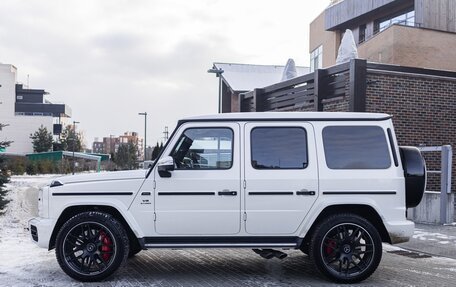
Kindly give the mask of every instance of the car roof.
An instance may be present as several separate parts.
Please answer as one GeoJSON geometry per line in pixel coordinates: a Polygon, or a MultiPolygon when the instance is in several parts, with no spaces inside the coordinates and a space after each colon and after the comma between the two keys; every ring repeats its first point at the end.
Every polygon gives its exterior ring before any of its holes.
{"type": "Polygon", "coordinates": [[[329,121],[370,120],[378,121],[390,119],[390,115],[382,113],[360,113],[338,112],[247,112],[243,113],[227,113],[189,117],[182,119],[181,122],[196,121],[244,121],[265,120],[269,121],[276,120],[284,120],[288,121],[292,120],[325,121],[329,121]]]}

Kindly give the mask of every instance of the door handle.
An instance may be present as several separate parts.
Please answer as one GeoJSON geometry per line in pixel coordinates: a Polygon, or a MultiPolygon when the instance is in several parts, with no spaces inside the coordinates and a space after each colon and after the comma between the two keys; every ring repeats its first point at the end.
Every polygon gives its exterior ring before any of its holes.
{"type": "Polygon", "coordinates": [[[302,190],[296,192],[296,195],[307,195],[312,196],[316,194],[316,192],[314,191],[310,191],[306,189],[302,189],[302,190]]]}
{"type": "Polygon", "coordinates": [[[222,196],[223,195],[235,196],[237,195],[237,191],[232,191],[225,189],[221,191],[218,191],[218,195],[222,196]]]}

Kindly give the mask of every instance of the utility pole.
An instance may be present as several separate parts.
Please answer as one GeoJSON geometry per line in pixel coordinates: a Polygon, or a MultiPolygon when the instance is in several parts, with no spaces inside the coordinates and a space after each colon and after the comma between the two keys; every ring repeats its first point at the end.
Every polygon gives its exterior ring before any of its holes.
{"type": "Polygon", "coordinates": [[[73,160],[72,169],[72,173],[74,176],[75,170],[75,146],[76,128],[76,124],[77,124],[81,123],[77,121],[73,121],[73,129],[72,146],[72,156],[73,160]]]}
{"type": "Polygon", "coordinates": [[[165,126],[165,129],[163,133],[164,135],[164,142],[166,143],[169,137],[168,126],[165,126]]]}
{"type": "Polygon", "coordinates": [[[224,70],[220,68],[221,69],[216,69],[214,65],[214,68],[208,70],[207,72],[216,74],[216,78],[217,76],[219,79],[219,91],[218,108],[218,113],[222,113],[222,78],[221,76],[224,72],[224,70]]]}
{"type": "Polygon", "coordinates": [[[138,113],[138,115],[143,115],[145,120],[144,127],[144,162],[146,159],[147,143],[147,139],[146,141],[147,135],[147,112],[142,112],[144,113],[138,113]]]}

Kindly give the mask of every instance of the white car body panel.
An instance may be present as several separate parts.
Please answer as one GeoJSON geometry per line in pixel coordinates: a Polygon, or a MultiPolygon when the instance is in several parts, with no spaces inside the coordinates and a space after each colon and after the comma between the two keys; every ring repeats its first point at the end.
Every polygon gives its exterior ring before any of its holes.
{"type": "MultiPolygon", "coordinates": [[[[385,130],[389,128],[394,132],[389,116],[384,114],[344,113],[243,113],[189,118],[180,123],[175,134],[170,140],[161,156],[168,156],[182,132],[189,127],[230,127],[234,133],[233,166],[228,170],[173,170],[169,178],[161,178],[156,165],[146,180],[147,170],[102,173],[60,177],[56,179],[61,185],[43,189],[39,196],[44,200],[40,204],[40,218],[31,220],[29,224],[37,227],[39,236],[38,245],[47,248],[51,245],[49,241],[58,219],[64,210],[76,206],[110,206],[118,211],[138,238],[218,236],[233,237],[257,237],[280,236],[304,238],[319,214],[328,206],[339,205],[366,205],[374,209],[380,215],[393,243],[407,240],[413,233],[413,223],[405,219],[405,189],[404,176],[401,163],[396,167],[393,162],[389,168],[381,170],[331,170],[326,165],[321,132],[324,127],[330,125],[376,125],[385,130]],[[307,132],[309,166],[301,170],[254,170],[250,164],[249,131],[256,126],[299,126],[305,128],[307,132]],[[315,192],[314,196],[248,196],[251,191],[298,191],[304,189],[315,192]],[[202,192],[214,192],[214,196],[162,196],[158,194],[171,192],[187,193],[202,192]],[[217,192],[225,190],[236,191],[236,196],[219,196],[217,192]],[[351,194],[347,192],[365,192],[365,194],[351,194]],[[266,117],[268,122],[258,121],[266,117]]],[[[399,150],[395,139],[395,153],[399,156],[399,150]]]]}
{"type": "Polygon", "coordinates": [[[245,156],[244,164],[246,188],[244,192],[246,219],[246,225],[245,229],[248,234],[261,235],[278,235],[282,234],[293,235],[297,234],[298,228],[305,217],[318,197],[318,164],[314,138],[313,128],[311,124],[303,122],[287,122],[285,127],[302,128],[306,131],[308,150],[308,166],[302,169],[255,169],[252,165],[250,160],[251,156],[250,139],[251,129],[265,127],[269,128],[285,126],[280,122],[270,122],[266,123],[256,122],[251,122],[246,124],[244,133],[245,137],[245,142],[244,146],[245,156]],[[315,195],[297,195],[295,191],[304,191],[315,192],[315,195]],[[265,195],[268,193],[272,195],[265,195]]]}

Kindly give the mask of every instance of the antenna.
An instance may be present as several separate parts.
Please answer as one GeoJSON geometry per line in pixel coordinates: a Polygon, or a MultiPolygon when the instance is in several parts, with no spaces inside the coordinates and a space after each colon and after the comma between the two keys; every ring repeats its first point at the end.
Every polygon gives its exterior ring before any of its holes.
{"type": "Polygon", "coordinates": [[[29,89],[29,74],[27,74],[27,89],[29,89]]]}

